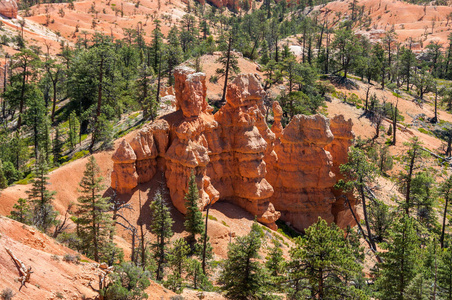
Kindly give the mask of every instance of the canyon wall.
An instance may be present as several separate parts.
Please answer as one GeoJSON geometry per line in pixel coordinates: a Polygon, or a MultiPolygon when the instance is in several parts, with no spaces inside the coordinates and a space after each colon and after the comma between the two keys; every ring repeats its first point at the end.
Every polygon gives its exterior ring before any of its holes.
{"type": "Polygon", "coordinates": [[[316,221],[319,216],[330,222],[336,221],[340,226],[354,225],[352,216],[344,206],[340,191],[336,191],[333,187],[339,177],[339,164],[346,162],[348,148],[353,137],[351,120],[346,121],[341,115],[330,120],[320,115],[308,116],[296,115],[284,129],[281,124],[282,110],[277,102],[273,103],[274,123],[271,131],[267,125],[263,100],[265,93],[258,79],[252,74],[240,74],[228,86],[225,105],[214,115],[206,100],[205,75],[186,67],[177,67],[175,71],[175,84],[176,110],[147,125],[128,143],[123,140],[113,156],[112,186],[118,193],[131,193],[138,184],[151,180],[158,170],[164,172],[173,205],[181,212],[185,214],[184,197],[188,189],[188,181],[191,174],[195,175],[200,195],[199,208],[204,209],[209,203],[213,204],[220,199],[234,203],[256,216],[258,221],[276,230],[275,221],[280,218],[299,230],[303,230],[316,221]]]}
{"type": "Polygon", "coordinates": [[[18,6],[15,0],[0,0],[0,14],[8,18],[17,18],[18,8],[18,6]]]}

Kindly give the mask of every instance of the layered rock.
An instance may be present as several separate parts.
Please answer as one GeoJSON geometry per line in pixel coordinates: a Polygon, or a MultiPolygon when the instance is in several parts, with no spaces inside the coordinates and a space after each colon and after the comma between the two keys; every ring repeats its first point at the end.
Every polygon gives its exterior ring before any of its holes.
{"type": "MultiPolygon", "coordinates": [[[[347,163],[348,159],[348,152],[349,148],[352,144],[352,140],[355,138],[352,130],[353,124],[351,119],[347,120],[342,115],[338,115],[331,119],[330,120],[330,128],[334,136],[333,142],[326,146],[325,149],[330,152],[333,158],[333,166],[332,170],[336,175],[336,179],[339,180],[344,178],[339,169],[341,164],[347,163]]],[[[343,228],[347,226],[355,226],[355,221],[346,201],[345,203],[345,198],[340,195],[342,195],[342,191],[335,189],[332,190],[335,195],[337,200],[333,205],[332,210],[333,216],[334,214],[336,224],[343,228]]],[[[356,204],[356,199],[354,198],[352,192],[346,195],[353,210],[356,204]]],[[[359,216],[356,212],[355,215],[359,216]]]]}
{"type": "Polygon", "coordinates": [[[222,199],[228,200],[244,208],[256,216],[259,221],[275,228],[275,222],[280,216],[269,200],[273,193],[273,188],[265,178],[267,172],[265,159],[270,160],[277,160],[273,148],[274,135],[268,128],[264,119],[265,111],[263,105],[263,99],[265,92],[259,82],[254,75],[250,74],[245,75],[241,74],[229,85],[226,97],[226,104],[215,115],[215,119],[218,123],[218,127],[214,130],[207,133],[211,160],[207,173],[212,179],[212,183],[220,193],[222,199]]]}
{"type": "MultiPolygon", "coordinates": [[[[151,180],[157,170],[164,172],[171,199],[174,205],[180,212],[185,213],[184,198],[187,191],[190,174],[195,175],[200,197],[199,205],[200,209],[221,199],[239,205],[257,217],[258,221],[276,229],[275,221],[280,217],[299,230],[303,230],[315,222],[319,216],[330,222],[336,221],[342,227],[352,224],[351,213],[345,208],[341,192],[333,189],[339,174],[338,166],[347,161],[347,153],[353,137],[351,120],[346,121],[341,115],[330,120],[320,115],[310,116],[298,115],[283,129],[281,124],[282,110],[277,102],[273,103],[274,123],[271,130],[267,127],[263,99],[266,94],[259,81],[253,74],[239,75],[228,86],[225,105],[214,115],[206,100],[205,75],[185,67],[175,68],[175,99],[177,110],[146,126],[128,143],[123,141],[114,155],[114,170],[112,174],[112,186],[120,193],[130,193],[137,184],[151,180]]],[[[353,198],[350,204],[355,205],[353,198]]]]}
{"type": "Polygon", "coordinates": [[[121,194],[127,194],[131,193],[133,189],[137,186],[138,182],[138,175],[136,171],[136,163],[137,157],[134,151],[128,142],[124,139],[123,139],[115,153],[113,154],[112,159],[114,163],[113,166],[113,170],[111,174],[111,187],[121,194]]]}
{"type": "Polygon", "coordinates": [[[18,8],[18,6],[15,0],[0,0],[0,14],[8,18],[17,18],[18,8]]]}
{"type": "Polygon", "coordinates": [[[336,183],[335,175],[332,171],[333,160],[329,152],[324,149],[326,145],[332,142],[334,137],[329,127],[329,120],[321,115],[308,116],[302,115],[296,115],[283,131],[275,145],[275,151],[278,157],[278,161],[272,167],[267,178],[276,191],[271,199],[277,210],[281,211],[281,218],[300,230],[308,227],[317,220],[319,216],[330,222],[335,221],[332,212],[332,205],[336,199],[330,188],[336,183]]]}

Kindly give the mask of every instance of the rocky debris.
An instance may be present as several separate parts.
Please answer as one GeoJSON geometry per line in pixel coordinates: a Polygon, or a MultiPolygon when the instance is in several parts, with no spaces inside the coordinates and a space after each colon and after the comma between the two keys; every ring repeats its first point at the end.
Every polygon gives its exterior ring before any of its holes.
{"type": "Polygon", "coordinates": [[[136,163],[137,157],[133,149],[127,141],[124,138],[116,151],[112,157],[113,163],[113,170],[111,174],[111,187],[121,194],[130,194],[133,189],[137,186],[138,182],[138,175],[136,169],[136,163]]]}
{"type": "Polygon", "coordinates": [[[339,192],[332,189],[337,180],[338,166],[347,160],[347,152],[353,138],[351,119],[347,121],[341,116],[333,118],[331,122],[325,117],[320,115],[308,116],[296,115],[284,130],[281,124],[282,110],[277,102],[273,103],[274,123],[270,131],[265,120],[265,111],[263,100],[266,94],[256,76],[252,74],[240,74],[228,86],[225,105],[214,115],[206,100],[205,75],[186,67],[175,68],[175,94],[177,110],[146,126],[128,143],[123,141],[113,156],[114,168],[112,175],[112,187],[120,193],[129,193],[137,184],[149,181],[158,169],[163,171],[173,204],[180,212],[185,213],[184,198],[188,188],[189,177],[194,173],[200,196],[200,209],[221,199],[238,205],[257,217],[258,221],[276,230],[275,221],[280,217],[300,231],[315,223],[319,216],[330,222],[335,221],[342,226],[353,224],[339,192]]]}
{"type": "Polygon", "coordinates": [[[0,0],[0,14],[8,18],[17,18],[18,8],[18,6],[15,0],[0,0]]]}

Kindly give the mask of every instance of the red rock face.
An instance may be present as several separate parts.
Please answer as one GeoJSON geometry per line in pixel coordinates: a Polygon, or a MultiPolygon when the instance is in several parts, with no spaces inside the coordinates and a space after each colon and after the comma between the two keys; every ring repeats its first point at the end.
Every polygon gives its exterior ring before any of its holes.
{"type": "MultiPolygon", "coordinates": [[[[354,135],[352,129],[353,124],[351,119],[345,120],[341,114],[330,119],[330,128],[334,136],[332,143],[326,146],[326,150],[330,152],[333,158],[333,166],[332,170],[336,175],[337,180],[344,178],[341,173],[339,167],[342,164],[347,163],[348,153],[349,148],[352,144],[352,140],[354,139],[354,135]]],[[[335,218],[335,222],[341,227],[352,226],[356,225],[352,214],[343,197],[341,197],[343,191],[332,189],[337,199],[332,208],[332,212],[335,218]]],[[[356,200],[351,193],[347,195],[352,207],[356,206],[356,200]]],[[[355,211],[355,215],[358,216],[358,215],[355,211]]]]}
{"type": "Polygon", "coordinates": [[[274,135],[268,128],[264,119],[265,112],[263,105],[263,99],[265,92],[259,82],[254,75],[250,74],[245,75],[241,74],[229,85],[226,97],[227,103],[215,115],[215,119],[218,123],[218,128],[207,134],[208,138],[211,161],[207,172],[212,179],[212,183],[220,193],[222,199],[226,199],[244,208],[256,216],[260,222],[264,223],[276,229],[275,222],[280,216],[269,200],[273,193],[273,188],[265,178],[267,172],[265,160],[276,160],[273,150],[274,135]]]}
{"type": "Polygon", "coordinates": [[[328,119],[320,115],[309,116],[297,115],[291,121],[284,130],[275,144],[275,151],[279,159],[269,172],[268,179],[276,191],[271,199],[277,210],[280,210],[282,214],[281,218],[299,230],[303,230],[315,222],[319,216],[330,222],[335,221],[332,212],[332,205],[336,199],[330,188],[336,183],[335,175],[331,170],[334,163],[330,153],[323,148],[333,141],[333,135],[329,128],[329,123],[328,119]]]}
{"type": "Polygon", "coordinates": [[[276,228],[275,221],[280,217],[301,231],[315,222],[319,216],[330,222],[335,221],[342,226],[351,225],[350,213],[339,200],[340,192],[333,189],[339,164],[346,162],[348,148],[353,135],[351,131],[352,123],[339,116],[330,121],[321,115],[310,116],[296,115],[284,130],[281,125],[282,108],[275,101],[273,108],[275,121],[271,131],[265,121],[265,109],[263,103],[265,93],[259,81],[253,74],[239,75],[228,86],[225,105],[213,116],[206,100],[205,75],[188,68],[175,68],[175,91],[177,111],[166,115],[142,129],[129,144],[123,141],[113,157],[112,187],[120,193],[130,192],[138,183],[147,182],[155,175],[157,168],[165,172],[166,181],[173,204],[180,212],[185,213],[184,201],[190,175],[195,174],[200,196],[199,208],[203,209],[208,203],[216,203],[220,198],[240,206],[256,216],[258,220],[271,228],[276,228]]]}
{"type": "Polygon", "coordinates": [[[17,18],[18,8],[17,4],[15,0],[0,0],[0,14],[6,17],[11,18],[17,18]]]}

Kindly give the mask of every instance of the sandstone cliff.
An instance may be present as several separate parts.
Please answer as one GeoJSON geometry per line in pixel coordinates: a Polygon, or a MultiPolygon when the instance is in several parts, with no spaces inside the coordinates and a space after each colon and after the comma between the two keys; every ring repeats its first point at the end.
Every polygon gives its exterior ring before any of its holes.
{"type": "Polygon", "coordinates": [[[8,18],[17,18],[18,8],[18,6],[15,0],[0,0],[0,14],[8,18]]]}
{"type": "Polygon", "coordinates": [[[184,197],[188,189],[188,180],[191,174],[195,175],[200,195],[200,209],[221,199],[242,207],[257,217],[258,221],[276,229],[275,222],[279,217],[301,231],[309,226],[320,216],[330,222],[336,221],[340,226],[352,225],[353,221],[338,191],[333,188],[339,173],[338,165],[346,162],[348,148],[353,137],[351,120],[347,121],[340,116],[330,120],[320,115],[310,116],[296,115],[284,129],[281,124],[282,110],[278,103],[273,103],[274,123],[271,131],[267,125],[263,100],[265,93],[259,81],[253,74],[240,74],[228,86],[225,105],[214,115],[206,100],[205,75],[186,67],[175,68],[175,82],[176,112],[170,113],[147,125],[129,143],[123,141],[113,156],[114,168],[112,175],[112,187],[120,193],[129,193],[140,183],[149,181],[155,174],[157,169],[164,171],[167,184],[173,204],[180,212],[185,213],[184,197]]]}

